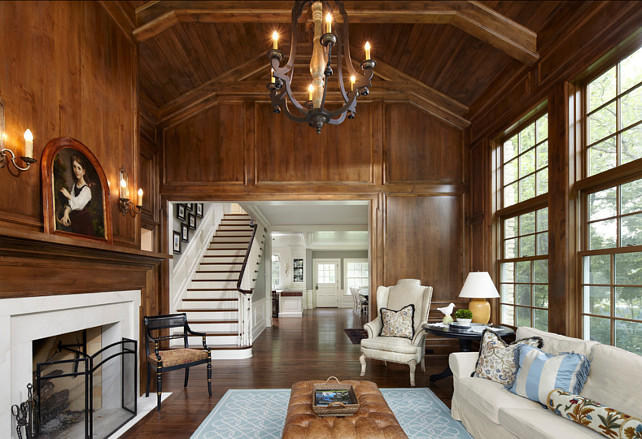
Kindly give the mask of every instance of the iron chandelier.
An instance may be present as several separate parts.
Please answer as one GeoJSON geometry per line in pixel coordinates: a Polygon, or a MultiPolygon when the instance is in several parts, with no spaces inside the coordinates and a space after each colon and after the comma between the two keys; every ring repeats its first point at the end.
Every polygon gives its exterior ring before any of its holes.
{"type": "Polygon", "coordinates": [[[290,49],[290,53],[287,63],[281,68],[284,53],[278,49],[278,35],[275,30],[273,37],[273,47],[267,54],[271,64],[271,80],[268,86],[272,109],[276,113],[284,111],[287,117],[296,122],[306,122],[319,133],[326,123],[337,125],[343,122],[346,117],[350,119],[355,117],[358,96],[368,96],[374,69],[376,62],[370,58],[370,45],[366,42],[365,51],[365,59],[360,66],[363,73],[358,74],[353,67],[350,55],[349,42],[348,16],[341,1],[323,1],[297,0],[292,11],[290,49]],[[314,26],[313,50],[310,62],[310,71],[312,81],[308,89],[308,100],[302,104],[293,96],[292,87],[297,41],[297,24],[303,10],[307,3],[311,3],[312,18],[314,26]],[[326,98],[330,77],[335,74],[331,64],[332,52],[335,47],[338,88],[343,102],[343,106],[333,110],[326,108],[326,98]],[[332,29],[332,14],[338,9],[342,22],[334,27],[340,31],[335,34],[332,29]],[[346,92],[344,81],[344,68],[350,76],[350,90],[346,92]],[[324,11],[328,14],[324,24],[322,19],[324,11]],[[334,4],[334,10],[330,9],[330,4],[334,4]]]}

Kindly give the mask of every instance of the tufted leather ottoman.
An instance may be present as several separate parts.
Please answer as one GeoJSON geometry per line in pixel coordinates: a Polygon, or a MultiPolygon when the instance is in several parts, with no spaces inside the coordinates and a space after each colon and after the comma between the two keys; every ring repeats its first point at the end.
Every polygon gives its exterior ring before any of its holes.
{"type": "Polygon", "coordinates": [[[398,422],[375,383],[368,381],[341,381],[352,385],[360,405],[359,409],[353,416],[341,417],[319,417],[312,410],[313,384],[318,383],[325,383],[325,381],[302,381],[295,383],[292,387],[282,439],[323,438],[355,439],[360,438],[376,439],[407,438],[398,422]]]}

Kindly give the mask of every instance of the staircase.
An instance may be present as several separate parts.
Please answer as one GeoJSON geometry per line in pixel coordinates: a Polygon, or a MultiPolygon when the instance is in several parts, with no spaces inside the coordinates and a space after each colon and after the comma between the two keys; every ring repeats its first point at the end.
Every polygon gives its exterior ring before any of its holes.
{"type": "MultiPolygon", "coordinates": [[[[239,279],[254,228],[250,226],[251,218],[245,214],[225,214],[217,230],[191,279],[176,312],[186,312],[190,329],[207,334],[207,343],[212,351],[212,358],[246,358],[251,356],[251,337],[242,334],[249,329],[244,322],[245,315],[251,308],[251,295],[242,294],[238,289],[239,279]]],[[[196,336],[189,336],[189,346],[195,348],[202,347],[201,338],[196,336]]],[[[246,274],[255,282],[257,266],[247,264],[246,274]]]]}

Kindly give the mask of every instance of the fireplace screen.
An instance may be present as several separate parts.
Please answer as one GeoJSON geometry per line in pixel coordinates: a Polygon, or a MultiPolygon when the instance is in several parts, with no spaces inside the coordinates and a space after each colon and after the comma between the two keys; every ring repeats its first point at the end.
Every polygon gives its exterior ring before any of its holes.
{"type": "Polygon", "coordinates": [[[103,348],[92,355],[87,354],[86,336],[81,343],[70,345],[59,345],[58,349],[73,354],[73,358],[63,360],[40,362],[36,364],[35,379],[35,412],[33,429],[37,438],[65,439],[70,438],[102,439],[108,437],[126,423],[136,416],[137,403],[137,341],[125,338],[103,348]]]}

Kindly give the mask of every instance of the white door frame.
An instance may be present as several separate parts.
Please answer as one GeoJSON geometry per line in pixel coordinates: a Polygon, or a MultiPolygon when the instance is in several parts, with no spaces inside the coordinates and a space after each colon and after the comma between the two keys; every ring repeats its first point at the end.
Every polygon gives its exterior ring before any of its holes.
{"type": "MultiPolygon", "coordinates": [[[[313,259],[313,285],[314,291],[316,296],[318,292],[318,263],[330,263],[335,264],[336,268],[335,279],[336,290],[335,291],[335,307],[339,307],[340,301],[340,294],[341,288],[340,288],[342,276],[341,258],[320,258],[318,259],[313,259]]],[[[317,298],[317,307],[319,307],[318,296],[317,298]]]]}

